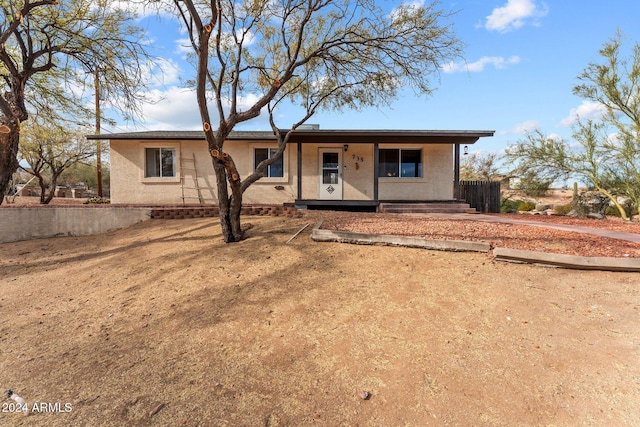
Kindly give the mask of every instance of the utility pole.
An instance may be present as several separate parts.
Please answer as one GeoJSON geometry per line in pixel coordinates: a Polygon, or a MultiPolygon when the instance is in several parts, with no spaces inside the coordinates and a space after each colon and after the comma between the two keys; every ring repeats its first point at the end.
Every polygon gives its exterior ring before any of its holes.
{"type": "MultiPolygon", "coordinates": [[[[101,129],[100,127],[101,123],[100,119],[101,115],[100,106],[100,93],[99,70],[96,65],[95,72],[95,94],[96,124],[96,135],[100,135],[101,129]]],[[[98,197],[103,197],[102,176],[101,153],[101,141],[98,139],[96,139],[96,157],[97,179],[97,189],[98,197]]]]}

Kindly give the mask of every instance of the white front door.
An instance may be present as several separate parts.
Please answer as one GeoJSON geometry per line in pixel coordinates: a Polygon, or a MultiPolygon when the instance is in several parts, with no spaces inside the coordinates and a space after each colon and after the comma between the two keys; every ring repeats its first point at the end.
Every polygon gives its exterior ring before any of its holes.
{"type": "Polygon", "coordinates": [[[342,150],[338,148],[326,149],[319,149],[319,200],[342,200],[343,196],[342,191],[342,150]]]}

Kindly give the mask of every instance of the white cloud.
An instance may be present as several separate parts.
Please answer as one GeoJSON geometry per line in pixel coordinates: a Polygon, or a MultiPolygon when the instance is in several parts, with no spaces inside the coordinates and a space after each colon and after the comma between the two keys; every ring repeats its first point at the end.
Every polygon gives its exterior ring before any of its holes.
{"type": "Polygon", "coordinates": [[[619,132],[615,132],[607,135],[607,142],[613,146],[622,148],[624,142],[622,138],[623,138],[619,132]]]}
{"type": "Polygon", "coordinates": [[[186,59],[188,56],[193,54],[194,52],[191,42],[189,38],[180,38],[175,41],[176,47],[175,54],[179,55],[182,59],[186,59]]]}
{"type": "Polygon", "coordinates": [[[157,58],[152,62],[150,61],[146,63],[142,70],[145,76],[144,80],[148,82],[151,87],[158,87],[174,85],[179,82],[182,71],[179,66],[174,60],[165,58],[157,58]]]}
{"type": "Polygon", "coordinates": [[[175,11],[172,4],[165,4],[162,2],[142,2],[123,0],[119,0],[110,5],[113,9],[126,11],[135,14],[138,18],[142,18],[152,16],[174,17],[175,11]]]}
{"type": "Polygon", "coordinates": [[[548,9],[544,3],[538,6],[534,0],[508,0],[504,6],[495,8],[492,12],[486,19],[485,28],[491,31],[498,31],[504,33],[517,29],[523,26],[527,20],[533,20],[537,25],[537,19],[547,15],[548,9]]]}
{"type": "Polygon", "coordinates": [[[534,120],[530,120],[516,125],[512,130],[513,133],[525,133],[532,132],[539,129],[540,125],[539,121],[534,120]]]}
{"type": "Polygon", "coordinates": [[[524,122],[517,124],[512,128],[510,130],[504,131],[499,132],[500,135],[515,134],[524,134],[538,130],[540,127],[540,123],[535,120],[529,120],[524,122]]]}
{"type": "Polygon", "coordinates": [[[196,130],[202,128],[200,116],[196,99],[195,90],[175,86],[164,90],[153,90],[145,94],[151,102],[143,105],[143,119],[148,129],[155,130],[196,130]]]}
{"type": "Polygon", "coordinates": [[[561,121],[561,126],[566,127],[570,127],[577,123],[580,120],[596,120],[602,117],[606,112],[605,106],[599,103],[590,101],[583,101],[581,105],[576,108],[572,108],[568,116],[561,121]]]}
{"type": "Polygon", "coordinates": [[[560,142],[564,140],[564,138],[559,134],[555,133],[551,133],[547,135],[547,139],[552,140],[554,140],[560,142]]]}
{"type": "Polygon", "coordinates": [[[446,73],[465,72],[482,72],[486,66],[492,66],[496,69],[503,69],[509,65],[517,64],[521,61],[517,55],[506,59],[503,57],[493,57],[485,56],[476,61],[471,63],[463,62],[451,62],[442,66],[442,70],[446,73]]]}
{"type": "Polygon", "coordinates": [[[396,21],[402,18],[405,13],[410,15],[416,12],[420,8],[424,7],[425,0],[414,0],[412,1],[406,1],[396,8],[393,9],[390,14],[392,21],[396,21]]]}
{"type": "MultiPolygon", "coordinates": [[[[158,89],[147,92],[145,95],[151,102],[143,105],[143,120],[147,129],[154,130],[198,130],[202,129],[202,124],[198,107],[195,90],[190,88],[183,88],[175,86],[162,90],[158,89]]],[[[238,98],[238,110],[243,111],[248,109],[258,101],[258,95],[252,94],[248,94],[247,96],[238,98]]],[[[267,120],[263,118],[255,120],[250,123],[267,120]]],[[[212,106],[211,113],[215,117],[215,110],[212,106]]],[[[225,100],[225,107],[229,107],[229,102],[225,100]]]]}

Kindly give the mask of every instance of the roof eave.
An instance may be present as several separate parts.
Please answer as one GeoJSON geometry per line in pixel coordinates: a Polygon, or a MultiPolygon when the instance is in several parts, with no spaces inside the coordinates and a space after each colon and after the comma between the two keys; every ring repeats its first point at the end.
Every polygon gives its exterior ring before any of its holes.
{"type": "MultiPolygon", "coordinates": [[[[481,130],[303,130],[297,129],[290,137],[289,143],[347,143],[351,144],[362,143],[432,143],[444,143],[473,144],[480,138],[493,136],[495,131],[481,130]]],[[[112,134],[89,135],[86,139],[95,140],[204,140],[204,133],[200,131],[148,131],[112,134]]],[[[276,138],[271,131],[234,131],[229,135],[228,140],[272,140],[276,138]]]]}

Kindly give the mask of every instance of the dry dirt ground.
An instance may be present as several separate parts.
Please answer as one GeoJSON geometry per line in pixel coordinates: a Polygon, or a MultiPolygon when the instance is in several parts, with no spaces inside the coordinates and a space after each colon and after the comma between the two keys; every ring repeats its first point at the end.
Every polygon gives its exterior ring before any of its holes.
{"type": "Polygon", "coordinates": [[[0,388],[13,390],[41,410],[29,414],[10,413],[12,400],[3,399],[0,426],[302,426],[444,426],[640,426],[640,278],[637,273],[586,272],[493,262],[490,254],[452,253],[403,248],[312,242],[309,227],[288,245],[287,240],[313,217],[297,219],[248,217],[244,221],[252,224],[246,240],[232,245],[222,244],[217,220],[155,220],[99,236],[57,238],[3,244],[0,259],[0,388]]]}

